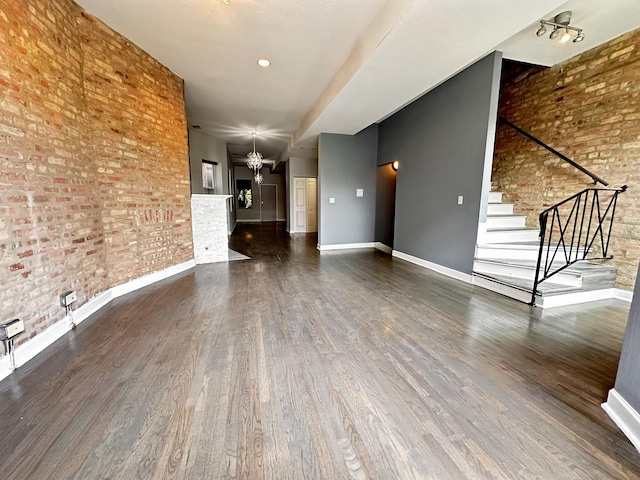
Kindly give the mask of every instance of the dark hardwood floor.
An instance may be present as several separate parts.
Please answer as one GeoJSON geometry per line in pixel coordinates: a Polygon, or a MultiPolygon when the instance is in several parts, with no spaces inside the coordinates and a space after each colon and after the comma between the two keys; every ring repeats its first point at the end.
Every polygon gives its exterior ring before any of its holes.
{"type": "Polygon", "coordinates": [[[253,259],[198,267],[115,301],[0,384],[0,479],[128,479],[151,478],[202,479],[235,478],[262,479],[607,479],[640,478],[640,455],[599,407],[614,381],[629,305],[615,301],[541,311],[371,250],[318,253],[313,235],[289,238],[279,224],[238,226],[230,245],[253,259]]]}

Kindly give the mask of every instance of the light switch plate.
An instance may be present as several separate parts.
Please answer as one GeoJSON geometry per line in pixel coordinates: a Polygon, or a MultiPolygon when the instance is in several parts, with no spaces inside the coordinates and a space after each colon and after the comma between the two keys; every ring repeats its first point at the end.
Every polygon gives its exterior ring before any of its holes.
{"type": "Polygon", "coordinates": [[[329,199],[329,203],[331,204],[335,204],[335,199],[334,197],[330,197],[329,199]]]}
{"type": "Polygon", "coordinates": [[[356,197],[363,197],[363,194],[364,190],[362,189],[356,189],[356,197]]]}
{"type": "Polygon", "coordinates": [[[457,201],[458,205],[462,205],[463,203],[463,196],[458,196],[458,197],[457,201]]]}

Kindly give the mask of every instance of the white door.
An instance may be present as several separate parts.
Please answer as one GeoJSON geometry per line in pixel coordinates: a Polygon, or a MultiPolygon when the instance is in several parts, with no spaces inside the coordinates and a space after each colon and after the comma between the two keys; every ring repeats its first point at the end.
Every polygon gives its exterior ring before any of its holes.
{"type": "Polygon", "coordinates": [[[306,178],[306,232],[317,232],[317,178],[306,178]]]}
{"type": "Polygon", "coordinates": [[[306,203],[306,179],[301,177],[294,177],[294,207],[293,216],[294,232],[306,232],[307,226],[306,203]]]}

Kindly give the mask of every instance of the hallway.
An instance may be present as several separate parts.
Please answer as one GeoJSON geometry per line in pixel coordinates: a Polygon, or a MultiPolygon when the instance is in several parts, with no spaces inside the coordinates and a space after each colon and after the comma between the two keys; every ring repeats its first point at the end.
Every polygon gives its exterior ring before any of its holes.
{"type": "Polygon", "coordinates": [[[215,479],[221,478],[276,479],[503,479],[548,478],[575,479],[640,478],[640,456],[599,406],[613,384],[629,305],[615,300],[542,311],[369,249],[318,253],[315,235],[288,237],[281,223],[237,225],[229,246],[253,259],[204,265],[116,300],[0,384],[0,468],[4,479],[133,479],[142,478],[215,479]]]}

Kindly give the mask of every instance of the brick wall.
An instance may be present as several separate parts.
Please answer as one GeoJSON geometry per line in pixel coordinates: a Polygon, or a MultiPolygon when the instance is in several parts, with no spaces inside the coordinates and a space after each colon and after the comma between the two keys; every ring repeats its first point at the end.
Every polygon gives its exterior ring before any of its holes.
{"type": "Polygon", "coordinates": [[[81,304],[102,291],[120,283],[192,258],[187,139],[181,80],[141,50],[67,0],[0,0],[0,230],[0,306],[3,320],[19,317],[25,320],[27,332],[19,341],[25,341],[64,316],[58,304],[58,293],[76,289],[81,304]]]}
{"type": "MultiPolygon", "coordinates": [[[[617,287],[633,291],[640,250],[640,210],[636,209],[640,196],[640,31],[636,30],[548,69],[531,69],[528,75],[519,68],[506,66],[500,100],[500,114],[615,186],[629,185],[629,190],[620,197],[612,241],[612,251],[618,270],[617,287]]],[[[543,209],[593,184],[590,178],[507,127],[500,125],[497,134],[492,177],[494,190],[504,191],[508,200],[515,203],[518,213],[527,215],[527,225],[538,226],[537,215],[543,209]]]]}

